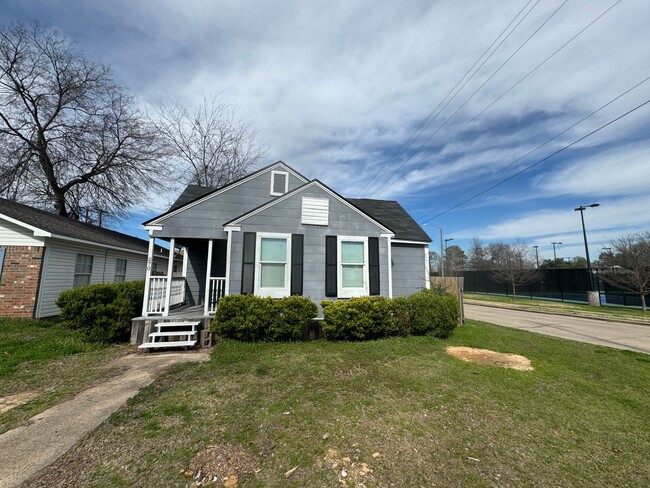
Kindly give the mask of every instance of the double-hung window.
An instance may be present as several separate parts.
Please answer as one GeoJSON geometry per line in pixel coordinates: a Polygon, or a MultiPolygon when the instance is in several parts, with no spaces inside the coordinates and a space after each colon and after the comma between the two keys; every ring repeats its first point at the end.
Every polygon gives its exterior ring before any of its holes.
{"type": "Polygon", "coordinates": [[[89,285],[91,282],[94,255],[77,254],[74,278],[73,289],[81,286],[89,285]]]}
{"type": "Polygon", "coordinates": [[[256,256],[257,270],[255,284],[255,294],[262,296],[267,296],[278,298],[290,295],[290,276],[291,234],[277,234],[257,233],[256,256]]]}
{"type": "Polygon", "coordinates": [[[118,283],[127,281],[126,280],[127,259],[116,259],[115,274],[114,282],[118,283]]]}
{"type": "Polygon", "coordinates": [[[354,237],[338,236],[338,260],[339,265],[338,280],[338,297],[345,298],[361,296],[365,296],[369,294],[368,287],[369,280],[368,267],[368,237],[354,237]]]}

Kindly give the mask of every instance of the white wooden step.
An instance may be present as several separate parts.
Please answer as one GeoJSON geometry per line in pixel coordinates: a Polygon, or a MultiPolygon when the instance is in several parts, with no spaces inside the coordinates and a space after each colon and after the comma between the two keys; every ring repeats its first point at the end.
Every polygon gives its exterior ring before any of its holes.
{"type": "Polygon", "coordinates": [[[187,341],[179,341],[157,342],[149,342],[138,345],[139,349],[162,348],[185,347],[191,347],[197,344],[197,340],[189,340],[187,341]]]}
{"type": "Polygon", "coordinates": [[[149,338],[160,337],[183,336],[196,336],[197,332],[195,331],[168,331],[166,332],[153,332],[149,334],[149,338]]]}
{"type": "Polygon", "coordinates": [[[158,322],[154,325],[161,331],[162,328],[172,327],[177,328],[183,328],[188,329],[195,330],[200,323],[200,320],[195,322],[158,322]]]}

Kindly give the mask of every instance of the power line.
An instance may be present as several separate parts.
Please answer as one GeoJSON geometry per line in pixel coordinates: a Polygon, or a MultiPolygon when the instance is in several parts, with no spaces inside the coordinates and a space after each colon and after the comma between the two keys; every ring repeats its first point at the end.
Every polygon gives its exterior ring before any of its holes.
{"type": "MultiPolygon", "coordinates": [[[[544,21],[506,60],[477,88],[472,95],[464,101],[444,123],[423,142],[417,150],[418,151],[424,147],[433,137],[439,133],[441,129],[445,127],[449,121],[453,119],[457,113],[483,89],[494,77],[498,73],[499,73],[508,62],[535,36],[568,1],[569,0],[564,0],[544,21]]],[[[392,176],[370,195],[375,195],[391,184],[396,177],[399,176],[399,170],[407,163],[410,157],[401,163],[399,167],[394,170],[392,176]]]]}
{"type": "Polygon", "coordinates": [[[426,220],[419,222],[421,224],[428,222],[443,215],[484,194],[512,179],[544,162],[558,154],[586,139],[596,133],[650,103],[650,99],[649,99],[642,103],[595,129],[585,135],[545,157],[508,177],[498,182],[484,190],[466,199],[454,206],[426,220]]]}
{"type": "Polygon", "coordinates": [[[481,64],[459,89],[454,95],[433,119],[430,119],[433,115],[488,52],[519,16],[528,6],[534,0],[529,0],[527,4],[519,11],[479,57],[438,104],[419,125],[406,141],[394,151],[376,175],[360,190],[359,195],[361,195],[368,189],[372,188],[384,172],[387,167],[398,155],[409,147],[422,132],[432,124],[444,109],[458,94],[464,87],[476,74],[482,67],[496,52],[537,5],[541,0],[537,0],[531,8],[520,20],[517,24],[481,64]]]}

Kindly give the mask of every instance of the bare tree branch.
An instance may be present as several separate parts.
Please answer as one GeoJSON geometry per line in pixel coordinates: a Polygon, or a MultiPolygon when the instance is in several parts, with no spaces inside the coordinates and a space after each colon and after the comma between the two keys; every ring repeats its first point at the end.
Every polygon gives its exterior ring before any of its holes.
{"type": "Polygon", "coordinates": [[[493,276],[496,281],[509,284],[512,288],[513,298],[516,298],[516,287],[522,285],[530,283],[539,279],[540,275],[539,271],[536,269],[531,250],[527,247],[525,243],[517,239],[513,244],[509,244],[501,242],[492,243],[488,246],[491,262],[493,276]]]}
{"type": "Polygon", "coordinates": [[[91,63],[56,31],[47,30],[37,25],[31,28],[18,24],[8,28],[0,28],[0,151],[3,156],[0,160],[0,195],[47,209],[54,209],[58,214],[78,218],[88,209],[118,218],[126,214],[130,206],[146,199],[147,190],[161,188],[164,181],[164,167],[158,163],[166,153],[157,133],[146,118],[134,108],[134,99],[114,82],[110,68],[91,63]]]}

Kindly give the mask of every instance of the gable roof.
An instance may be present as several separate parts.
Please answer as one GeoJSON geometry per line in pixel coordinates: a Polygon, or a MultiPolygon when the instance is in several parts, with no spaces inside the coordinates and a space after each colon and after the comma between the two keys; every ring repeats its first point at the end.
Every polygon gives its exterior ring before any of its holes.
{"type": "Polygon", "coordinates": [[[269,208],[286,199],[303,191],[308,188],[316,185],[347,206],[388,233],[394,234],[393,230],[362,210],[327,186],[315,178],[301,186],[247,212],[224,224],[224,227],[237,224],[249,217],[269,208]]]}
{"type": "Polygon", "coordinates": [[[143,225],[155,225],[160,220],[177,213],[187,206],[194,205],[213,197],[254,178],[263,173],[271,170],[277,167],[282,167],[299,179],[306,183],[308,179],[280,160],[243,177],[216,189],[210,189],[196,185],[189,185],[180,195],[169,210],[143,223],[143,225]],[[201,189],[207,189],[205,193],[201,193],[201,189]]]}
{"type": "Polygon", "coordinates": [[[375,219],[391,229],[395,234],[395,239],[400,240],[423,242],[430,243],[431,239],[409,214],[397,201],[389,200],[359,199],[355,199],[349,198],[348,201],[375,219]]]}
{"type": "Polygon", "coordinates": [[[0,217],[33,231],[36,236],[47,237],[59,237],[83,241],[90,243],[133,251],[146,254],[148,250],[148,242],[144,240],[115,231],[93,225],[75,221],[69,218],[51,213],[15,202],[0,198],[0,217]]]}

